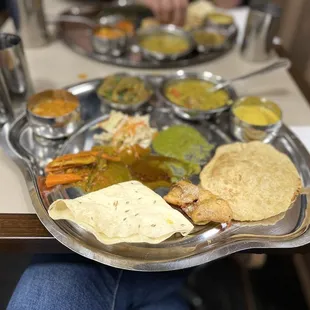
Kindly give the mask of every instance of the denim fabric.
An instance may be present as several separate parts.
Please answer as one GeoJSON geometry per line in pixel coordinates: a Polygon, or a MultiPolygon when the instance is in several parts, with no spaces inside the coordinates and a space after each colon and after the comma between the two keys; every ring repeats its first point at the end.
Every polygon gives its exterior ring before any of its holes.
{"type": "Polygon", "coordinates": [[[153,310],[188,309],[188,305],[184,302],[178,292],[186,279],[189,272],[188,270],[175,272],[147,273],[125,271],[109,267],[71,255],[61,255],[47,258],[41,257],[31,264],[22,276],[8,305],[8,310],[76,310],[123,310],[130,309],[153,310]]]}

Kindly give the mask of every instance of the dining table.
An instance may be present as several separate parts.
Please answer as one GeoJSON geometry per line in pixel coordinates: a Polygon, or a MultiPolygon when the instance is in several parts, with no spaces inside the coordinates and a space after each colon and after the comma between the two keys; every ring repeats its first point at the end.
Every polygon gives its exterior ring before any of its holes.
{"type": "MultiPolygon", "coordinates": [[[[54,36],[48,44],[35,48],[25,48],[25,53],[34,87],[37,92],[44,90],[61,88],[90,79],[99,78],[117,72],[125,72],[141,74],[170,74],[182,69],[186,72],[198,72],[209,71],[228,79],[253,71],[283,56],[287,57],[281,46],[276,47],[277,52],[271,60],[255,63],[245,61],[239,53],[240,46],[246,23],[248,11],[247,6],[228,10],[233,15],[238,28],[238,36],[235,47],[224,55],[214,60],[205,63],[184,68],[170,69],[137,69],[120,67],[98,62],[74,52],[58,37],[54,36]]],[[[23,173],[24,166],[13,151],[7,146],[6,137],[10,125],[6,124],[1,128],[0,142],[0,253],[59,253],[71,251],[58,242],[44,227],[36,215],[23,173]]],[[[310,151],[310,105],[305,85],[302,79],[296,72],[292,63],[292,68],[288,70],[282,69],[244,81],[234,84],[239,96],[260,96],[265,97],[277,103],[283,111],[283,121],[299,138],[310,151]]],[[[74,6],[78,7],[84,5],[82,1],[64,0],[44,1],[44,10],[48,20],[56,19],[60,13],[74,6]]],[[[14,33],[13,22],[9,17],[1,28],[2,32],[14,33]]],[[[295,251],[307,251],[307,246],[294,250],[295,251]]],[[[48,31],[56,31],[51,26],[48,31]]],[[[283,251],[279,249],[274,251],[283,251]]]]}

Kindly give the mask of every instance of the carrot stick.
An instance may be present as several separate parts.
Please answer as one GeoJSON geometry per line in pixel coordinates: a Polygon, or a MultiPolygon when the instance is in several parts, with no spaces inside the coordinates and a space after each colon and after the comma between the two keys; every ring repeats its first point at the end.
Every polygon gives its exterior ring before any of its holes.
{"type": "Polygon", "coordinates": [[[53,187],[57,185],[69,184],[72,183],[82,180],[82,177],[76,174],[51,174],[46,177],[45,184],[48,188],[53,187]]]}
{"type": "Polygon", "coordinates": [[[45,172],[50,172],[54,170],[58,170],[69,165],[76,166],[86,165],[95,162],[95,158],[98,154],[100,152],[92,151],[86,151],[75,154],[68,154],[60,156],[56,158],[48,164],[45,168],[45,172]],[[88,162],[83,162],[83,161],[88,159],[88,162]]]}
{"type": "Polygon", "coordinates": [[[178,90],[174,88],[173,89],[172,87],[171,92],[174,96],[178,98],[179,96],[180,98],[180,94],[178,90]]]}
{"type": "Polygon", "coordinates": [[[103,153],[102,155],[101,153],[101,157],[107,160],[115,162],[120,162],[121,160],[121,158],[116,156],[111,156],[103,153]]]}

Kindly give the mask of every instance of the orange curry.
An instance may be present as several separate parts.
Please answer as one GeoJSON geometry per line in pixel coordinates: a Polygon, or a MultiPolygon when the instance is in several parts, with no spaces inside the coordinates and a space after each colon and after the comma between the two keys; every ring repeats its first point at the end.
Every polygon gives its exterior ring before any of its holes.
{"type": "Polygon", "coordinates": [[[94,32],[95,36],[99,37],[103,39],[118,39],[124,36],[124,32],[122,30],[114,28],[106,27],[100,27],[94,32]]]}
{"type": "Polygon", "coordinates": [[[32,113],[39,116],[46,117],[58,117],[63,116],[73,111],[78,107],[78,103],[74,101],[67,100],[58,98],[49,98],[51,99],[46,99],[39,102],[31,109],[32,113]]]}

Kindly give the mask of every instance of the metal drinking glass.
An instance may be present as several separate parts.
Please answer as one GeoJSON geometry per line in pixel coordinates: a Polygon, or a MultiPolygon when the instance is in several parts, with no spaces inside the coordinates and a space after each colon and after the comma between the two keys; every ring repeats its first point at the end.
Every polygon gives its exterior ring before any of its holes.
{"type": "Polygon", "coordinates": [[[3,75],[8,86],[9,90],[13,94],[27,96],[31,95],[33,92],[33,87],[24,53],[23,48],[22,42],[20,37],[16,35],[5,33],[0,33],[0,68],[3,75]]]}
{"type": "Polygon", "coordinates": [[[0,82],[1,92],[2,110],[0,114],[3,115],[2,119],[13,118],[14,114],[18,115],[24,106],[23,104],[28,96],[30,96],[34,91],[22,45],[21,38],[16,35],[5,33],[0,33],[0,82]]]}
{"type": "Polygon", "coordinates": [[[279,21],[281,13],[281,8],[275,4],[270,3],[268,4],[261,4],[253,5],[250,10],[247,21],[245,32],[240,50],[241,54],[246,60],[256,62],[263,61],[267,60],[273,56],[273,40],[277,33],[279,28],[279,21]]]}
{"type": "Polygon", "coordinates": [[[28,48],[33,48],[42,46],[48,43],[49,41],[43,8],[43,0],[10,0],[8,2],[10,14],[13,18],[17,34],[22,38],[24,46],[28,48]]]}
{"type": "Polygon", "coordinates": [[[9,94],[8,88],[2,73],[0,71],[0,124],[3,124],[13,119],[14,117],[11,98],[9,94]]]}

